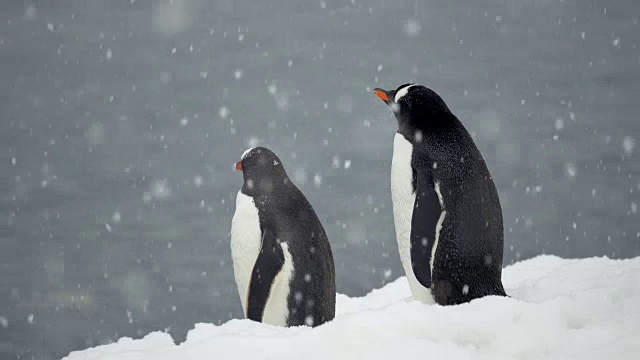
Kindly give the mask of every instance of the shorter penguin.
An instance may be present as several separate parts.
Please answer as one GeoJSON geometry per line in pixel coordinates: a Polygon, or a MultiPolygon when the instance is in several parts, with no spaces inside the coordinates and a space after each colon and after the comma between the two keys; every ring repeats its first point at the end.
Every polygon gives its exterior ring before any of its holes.
{"type": "Polygon", "coordinates": [[[332,320],[335,315],[335,271],[331,248],[324,229],[313,208],[299,189],[291,182],[279,158],[269,148],[257,147],[245,151],[235,168],[243,173],[244,183],[237,195],[235,213],[232,220],[231,237],[231,251],[235,278],[245,317],[258,322],[284,327],[305,325],[313,327],[332,320]]]}
{"type": "Polygon", "coordinates": [[[396,233],[401,260],[413,295],[418,300],[446,305],[463,303],[487,295],[506,295],[501,280],[503,252],[503,223],[501,207],[497,191],[484,159],[466,129],[437,93],[423,85],[405,84],[393,90],[374,89],[375,94],[393,109],[398,125],[394,141],[391,176],[392,201],[396,233]]]}

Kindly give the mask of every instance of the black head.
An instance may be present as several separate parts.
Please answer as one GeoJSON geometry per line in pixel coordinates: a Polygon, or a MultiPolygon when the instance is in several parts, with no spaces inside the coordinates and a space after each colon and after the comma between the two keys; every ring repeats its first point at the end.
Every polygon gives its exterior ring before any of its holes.
{"type": "Polygon", "coordinates": [[[288,185],[290,181],[282,164],[277,155],[267,148],[261,147],[257,147],[246,150],[243,154],[240,161],[236,163],[236,170],[242,171],[244,180],[242,192],[249,196],[263,196],[270,195],[279,188],[288,185]]]}
{"type": "Polygon", "coordinates": [[[378,88],[374,89],[374,93],[388,105],[392,108],[396,117],[400,129],[417,129],[424,130],[450,120],[453,115],[444,101],[436,92],[422,85],[412,84],[402,84],[395,90],[388,91],[378,88]]]}

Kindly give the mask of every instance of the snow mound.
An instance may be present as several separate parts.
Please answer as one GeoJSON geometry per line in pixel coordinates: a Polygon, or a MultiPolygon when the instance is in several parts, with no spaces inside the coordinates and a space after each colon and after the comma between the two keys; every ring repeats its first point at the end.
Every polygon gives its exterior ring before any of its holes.
{"type": "Polygon", "coordinates": [[[455,360],[460,359],[637,359],[640,352],[640,257],[628,260],[612,260],[605,258],[569,260],[551,256],[541,256],[504,268],[503,281],[510,298],[488,297],[457,306],[424,305],[411,299],[406,277],[401,278],[361,298],[338,295],[336,320],[316,328],[279,328],[244,320],[232,320],[220,326],[198,323],[181,345],[175,345],[168,334],[157,332],[138,340],[123,338],[116,343],[71,353],[67,360],[106,359],[131,360],[136,359],[170,360],[177,359],[393,359],[403,357],[455,360]]]}

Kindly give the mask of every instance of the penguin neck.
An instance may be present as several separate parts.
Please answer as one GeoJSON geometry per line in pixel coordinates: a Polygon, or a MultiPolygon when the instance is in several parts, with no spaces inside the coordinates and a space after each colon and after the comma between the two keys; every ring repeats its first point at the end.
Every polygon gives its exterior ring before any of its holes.
{"type": "Polygon", "coordinates": [[[413,146],[420,143],[424,141],[426,136],[429,136],[432,129],[424,129],[413,126],[408,124],[403,124],[405,125],[400,126],[397,132],[401,135],[413,146]]]}
{"type": "Polygon", "coordinates": [[[403,135],[405,139],[415,146],[416,145],[422,143],[430,143],[430,139],[434,137],[441,137],[444,135],[449,133],[457,127],[458,120],[452,113],[440,113],[435,116],[423,116],[419,118],[412,118],[411,121],[403,121],[399,119],[399,126],[397,132],[403,135]]]}
{"type": "Polygon", "coordinates": [[[267,197],[276,196],[284,191],[292,184],[288,176],[276,176],[272,177],[266,176],[262,176],[254,177],[247,175],[241,190],[243,194],[253,197],[257,197],[262,196],[267,197]]]}
{"type": "Polygon", "coordinates": [[[445,111],[435,111],[432,109],[429,111],[397,113],[396,116],[398,123],[398,132],[404,135],[407,140],[415,144],[414,140],[418,142],[428,134],[433,134],[444,131],[452,126],[454,126],[457,118],[451,112],[445,111]]]}

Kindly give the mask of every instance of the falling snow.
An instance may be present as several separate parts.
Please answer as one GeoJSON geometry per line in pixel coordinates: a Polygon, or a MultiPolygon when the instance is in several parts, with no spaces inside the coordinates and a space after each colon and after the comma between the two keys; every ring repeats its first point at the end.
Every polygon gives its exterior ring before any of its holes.
{"type": "Polygon", "coordinates": [[[34,5],[30,5],[26,7],[25,12],[25,17],[29,20],[34,20],[37,14],[37,10],[35,6],[34,5]]]}
{"type": "Polygon", "coordinates": [[[564,119],[560,117],[557,117],[555,123],[555,129],[559,131],[563,129],[564,127],[564,119]]]}
{"type": "Polygon", "coordinates": [[[220,118],[225,119],[229,116],[230,112],[229,109],[225,106],[224,106],[219,109],[218,114],[220,118]]]}
{"type": "Polygon", "coordinates": [[[335,168],[339,168],[341,164],[339,156],[335,155],[332,160],[332,166],[335,168]]]}
{"type": "Polygon", "coordinates": [[[160,79],[163,84],[167,84],[172,81],[172,77],[171,73],[167,72],[161,72],[160,75],[160,79]]]}
{"type": "Polygon", "coordinates": [[[293,176],[295,184],[296,183],[302,185],[306,184],[307,180],[307,171],[303,168],[299,168],[294,171],[294,176],[293,176]]]}
{"type": "Polygon", "coordinates": [[[85,137],[89,146],[94,146],[106,143],[106,130],[104,126],[101,122],[97,122],[90,125],[85,134],[85,137]]]}
{"type": "Polygon", "coordinates": [[[287,92],[279,92],[274,95],[274,96],[276,103],[277,108],[281,111],[285,111],[289,109],[290,106],[289,95],[287,92]]]}
{"type": "Polygon", "coordinates": [[[575,178],[577,174],[577,168],[575,164],[573,163],[567,163],[565,166],[565,172],[568,178],[569,177],[571,179],[575,178]]]}
{"type": "Polygon", "coordinates": [[[247,147],[249,148],[253,148],[258,146],[260,142],[260,140],[256,137],[250,137],[247,141],[247,147]]]}
{"type": "Polygon", "coordinates": [[[193,6],[196,2],[189,0],[162,0],[154,2],[153,27],[154,31],[170,34],[174,34],[182,32],[188,29],[193,23],[197,14],[197,7],[193,6]]]}
{"type": "Polygon", "coordinates": [[[635,146],[635,139],[629,136],[625,136],[623,140],[623,147],[624,151],[627,155],[631,155],[633,153],[635,146]]]}
{"type": "Polygon", "coordinates": [[[160,181],[155,181],[152,185],[150,191],[152,197],[159,200],[166,200],[171,194],[171,190],[168,184],[168,180],[158,180],[160,181]]]}
{"type": "Polygon", "coordinates": [[[404,23],[404,31],[407,36],[411,36],[411,37],[419,35],[421,31],[421,25],[419,21],[415,19],[410,19],[404,23]]]}
{"type": "Polygon", "coordinates": [[[314,317],[310,315],[309,315],[305,317],[305,325],[308,326],[313,326],[314,322],[314,317]]]}

